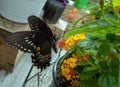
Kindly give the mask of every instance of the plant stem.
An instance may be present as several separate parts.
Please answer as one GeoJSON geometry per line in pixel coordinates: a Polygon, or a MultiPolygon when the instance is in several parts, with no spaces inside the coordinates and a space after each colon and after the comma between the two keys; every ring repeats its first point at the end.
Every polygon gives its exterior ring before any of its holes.
{"type": "Polygon", "coordinates": [[[104,16],[104,7],[105,1],[104,0],[100,0],[101,13],[101,19],[105,19],[104,16]]]}
{"type": "Polygon", "coordinates": [[[96,13],[91,13],[89,14],[88,14],[80,18],[76,21],[75,22],[72,27],[75,27],[79,21],[85,18],[94,14],[96,13]]]}
{"type": "Polygon", "coordinates": [[[88,60],[83,56],[83,57],[91,66],[96,67],[95,65],[88,60]]]}
{"type": "Polygon", "coordinates": [[[118,83],[118,87],[120,87],[120,57],[119,59],[119,72],[118,83]]]}
{"type": "Polygon", "coordinates": [[[85,58],[84,54],[81,52],[81,49],[80,51],[82,56],[91,66],[96,67],[95,65],[85,58]]]}

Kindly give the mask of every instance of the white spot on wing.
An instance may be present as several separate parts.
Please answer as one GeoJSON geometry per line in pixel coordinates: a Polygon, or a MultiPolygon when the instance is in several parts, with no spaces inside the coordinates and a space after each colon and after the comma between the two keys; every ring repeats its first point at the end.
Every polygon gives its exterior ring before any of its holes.
{"type": "Polygon", "coordinates": [[[28,39],[30,37],[25,37],[25,39],[28,39]]]}
{"type": "Polygon", "coordinates": [[[28,49],[24,48],[24,52],[25,51],[28,49]]]}
{"type": "Polygon", "coordinates": [[[20,48],[23,49],[22,45],[20,48]]]}

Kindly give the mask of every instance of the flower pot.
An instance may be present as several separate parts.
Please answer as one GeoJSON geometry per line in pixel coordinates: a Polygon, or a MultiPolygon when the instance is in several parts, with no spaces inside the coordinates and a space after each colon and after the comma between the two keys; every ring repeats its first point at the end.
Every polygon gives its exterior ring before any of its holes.
{"type": "Polygon", "coordinates": [[[59,84],[58,80],[57,79],[57,68],[60,58],[59,56],[59,60],[58,58],[53,67],[53,82],[55,87],[60,87],[59,84]]]}
{"type": "Polygon", "coordinates": [[[28,16],[32,15],[39,16],[42,10],[42,9],[44,6],[47,0],[0,0],[0,14],[4,17],[12,21],[20,23],[27,23],[27,20],[28,16]]]}
{"type": "Polygon", "coordinates": [[[51,23],[56,23],[62,14],[66,6],[65,4],[56,0],[48,0],[45,5],[44,10],[43,18],[46,22],[51,23]]]}
{"type": "Polygon", "coordinates": [[[84,8],[89,2],[89,0],[75,0],[74,5],[75,7],[80,8],[84,8]]]}
{"type": "Polygon", "coordinates": [[[53,67],[53,83],[55,87],[69,87],[70,83],[71,82],[66,80],[66,79],[62,74],[61,69],[61,65],[66,58],[70,56],[70,54],[66,54],[68,55],[64,54],[63,56],[58,58],[53,67]]]}

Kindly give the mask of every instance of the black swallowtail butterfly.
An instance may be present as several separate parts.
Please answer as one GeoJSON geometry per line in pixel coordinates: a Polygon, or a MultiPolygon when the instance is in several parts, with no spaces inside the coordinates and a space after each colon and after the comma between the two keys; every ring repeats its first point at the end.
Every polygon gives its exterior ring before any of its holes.
{"type": "Polygon", "coordinates": [[[22,51],[30,53],[32,53],[31,58],[32,56],[32,61],[37,67],[42,69],[45,68],[45,67],[50,65],[51,53],[51,49],[52,47],[54,51],[57,52],[56,41],[55,37],[52,32],[48,25],[42,20],[41,19],[33,15],[28,17],[28,22],[30,26],[31,30],[32,31],[23,31],[12,33],[2,29],[0,29],[0,33],[4,36],[4,41],[10,45],[15,47],[21,50],[22,51]]]}

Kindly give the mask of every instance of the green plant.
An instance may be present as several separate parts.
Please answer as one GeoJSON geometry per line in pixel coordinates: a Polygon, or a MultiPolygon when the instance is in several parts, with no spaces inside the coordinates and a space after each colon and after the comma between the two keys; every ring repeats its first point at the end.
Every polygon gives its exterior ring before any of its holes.
{"type": "Polygon", "coordinates": [[[67,51],[66,54],[60,59],[60,66],[64,65],[65,67],[61,67],[61,70],[65,69],[65,68],[69,68],[67,72],[69,71],[70,72],[72,70],[72,74],[71,73],[68,73],[67,75],[64,75],[65,78],[67,78],[67,80],[65,81],[72,82],[72,86],[70,87],[75,86],[76,87],[120,87],[120,37],[119,34],[120,34],[120,16],[119,14],[115,8],[114,4],[115,3],[114,0],[112,1],[112,0],[109,1],[106,1],[106,0],[100,0],[100,2],[97,4],[97,6],[95,6],[95,8],[94,7],[92,9],[90,9],[91,12],[90,12],[90,14],[86,15],[81,18],[78,19],[75,23],[73,24],[72,29],[70,31],[66,32],[66,34],[64,35],[64,38],[69,38],[71,35],[72,37],[77,34],[79,34],[84,32],[86,32],[86,38],[82,40],[81,40],[75,44],[68,50],[67,51]],[[93,20],[90,21],[91,22],[85,23],[81,25],[77,25],[82,19],[86,18],[86,17],[91,16],[93,17],[93,20]],[[75,62],[73,63],[74,67],[73,66],[71,66],[71,62],[67,63],[65,61],[67,61],[67,59],[74,58],[77,59],[77,61],[76,60],[74,60],[75,62]],[[73,84],[76,83],[77,85],[73,84]],[[76,54],[73,56],[73,54],[76,54]],[[65,62],[65,65],[64,65],[64,62],[65,62]],[[67,67],[66,67],[66,64],[67,64],[67,67]],[[79,77],[77,77],[77,74],[79,77]],[[76,79],[74,77],[76,77],[76,79]],[[71,74],[71,75],[68,74],[71,74]],[[87,53],[87,55],[86,54],[87,53]]]}
{"type": "MultiPolygon", "coordinates": [[[[75,55],[73,58],[72,54],[73,54],[77,55],[77,59],[76,66],[73,67],[75,68],[70,68],[70,65],[67,65],[63,68],[63,67],[60,69],[64,69],[68,66],[71,71],[75,70],[78,76],[79,74],[80,79],[77,79],[78,83],[78,85],[74,87],[76,87],[80,86],[81,87],[119,87],[120,77],[119,79],[120,67],[120,36],[113,33],[107,33],[105,36],[101,37],[92,37],[88,36],[91,34],[87,34],[86,39],[82,40],[77,43],[70,49],[67,52],[61,59],[60,67],[63,63],[64,59],[65,61],[70,58],[76,59],[75,55]],[[85,53],[87,53],[87,60],[85,54],[85,53]],[[96,84],[93,84],[94,83],[96,84]]],[[[73,80],[72,75],[68,81],[71,81],[72,78],[73,80]]]]}
{"type": "Polygon", "coordinates": [[[93,5],[91,6],[91,5],[85,8],[90,10],[90,14],[88,14],[80,18],[78,18],[78,19],[73,25],[70,31],[71,32],[67,32],[64,37],[65,37],[65,38],[78,33],[83,32],[91,32],[95,35],[99,35],[97,36],[101,35],[101,31],[104,36],[106,33],[107,32],[115,33],[119,33],[120,25],[119,26],[120,20],[120,16],[119,14],[113,5],[113,4],[112,0],[108,1],[102,0],[100,0],[100,3],[95,3],[93,7],[93,5]],[[89,16],[91,16],[93,18],[90,22],[82,24],[83,25],[78,25],[80,21],[81,21],[85,18],[89,16]],[[91,7],[93,8],[91,9],[90,9],[91,7]]]}

